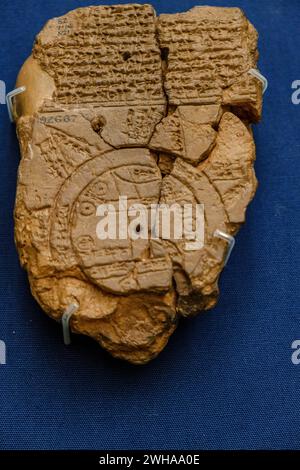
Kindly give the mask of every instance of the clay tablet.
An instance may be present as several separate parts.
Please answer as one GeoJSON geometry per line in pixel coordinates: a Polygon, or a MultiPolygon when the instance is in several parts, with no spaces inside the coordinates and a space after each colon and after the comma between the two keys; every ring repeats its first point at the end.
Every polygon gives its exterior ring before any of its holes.
{"type": "Polygon", "coordinates": [[[15,216],[15,238],[22,265],[28,273],[32,294],[47,314],[58,322],[71,304],[78,306],[70,321],[71,331],[92,337],[114,356],[140,365],[154,358],[165,346],[181,316],[192,316],[215,306],[218,298],[218,280],[226,259],[229,243],[215,234],[221,232],[234,237],[244,220],[246,208],[254,196],[257,185],[254,170],[255,150],[250,123],[260,120],[262,103],[262,83],[249,72],[257,63],[257,33],[239,8],[196,7],[185,13],[156,16],[152,6],[129,4],[81,8],[49,21],[37,37],[32,52],[19,73],[17,85],[27,89],[14,100],[14,111],[22,157],[19,169],[15,216]],[[169,222],[181,214],[190,229],[178,237],[180,218],[166,236],[159,210],[169,208],[174,204],[179,212],[170,213],[169,222]],[[188,215],[183,210],[186,206],[199,208],[188,215]],[[198,219],[204,222],[198,231],[198,219]],[[116,227],[109,225],[114,219],[116,227]]]}

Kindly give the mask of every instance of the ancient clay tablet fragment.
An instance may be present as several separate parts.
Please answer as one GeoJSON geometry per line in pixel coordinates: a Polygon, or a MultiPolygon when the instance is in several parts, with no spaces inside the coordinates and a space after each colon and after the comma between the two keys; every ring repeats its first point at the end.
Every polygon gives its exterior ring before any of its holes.
{"type": "MultiPolygon", "coordinates": [[[[234,236],[244,221],[247,207],[255,194],[256,180],[254,170],[255,150],[250,123],[260,120],[262,104],[262,83],[247,72],[257,65],[257,33],[239,8],[197,7],[186,13],[156,16],[151,5],[128,5],[82,7],[61,17],[50,20],[38,35],[32,52],[19,73],[17,86],[26,86],[26,91],[14,99],[14,111],[22,157],[19,168],[15,215],[15,238],[22,266],[27,270],[32,292],[41,307],[58,322],[70,304],[77,304],[77,309],[70,321],[71,331],[92,337],[114,356],[136,364],[143,364],[156,357],[165,346],[181,316],[191,316],[213,307],[218,300],[218,280],[223,268],[228,248],[227,242],[216,236],[216,230],[234,236]],[[185,233],[180,238],[172,230],[167,237],[156,220],[147,225],[154,207],[169,207],[175,204],[181,213],[186,204],[203,208],[202,244],[191,244],[185,233]],[[118,220],[115,236],[100,237],[100,211],[103,207],[118,220]],[[134,225],[129,207],[135,211],[144,207],[147,221],[134,225]]],[[[196,213],[190,212],[190,225],[197,228],[196,213]]]]}

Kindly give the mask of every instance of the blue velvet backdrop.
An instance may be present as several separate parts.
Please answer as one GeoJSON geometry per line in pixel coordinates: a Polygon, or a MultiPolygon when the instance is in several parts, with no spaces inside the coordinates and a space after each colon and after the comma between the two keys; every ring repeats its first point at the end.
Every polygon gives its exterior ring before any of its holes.
{"type": "MultiPolygon", "coordinates": [[[[242,7],[260,33],[260,69],[269,79],[270,85],[265,97],[263,122],[254,129],[257,145],[257,174],[260,184],[257,195],[248,212],[247,226],[239,233],[235,250],[221,280],[221,297],[217,308],[207,314],[192,320],[183,321],[164,352],[152,363],[144,367],[135,367],[112,359],[93,342],[85,338],[75,338],[70,348],[63,346],[60,327],[45,316],[30,295],[26,274],[20,268],[13,240],[13,209],[19,152],[14,126],[9,123],[5,106],[0,106],[1,133],[0,138],[1,177],[0,194],[0,338],[7,344],[7,365],[0,365],[0,448],[29,449],[104,448],[115,449],[216,449],[299,448],[300,424],[300,367],[291,363],[291,342],[300,337],[300,290],[299,286],[300,238],[299,204],[300,148],[299,140],[300,106],[293,105],[291,83],[300,77],[300,0],[206,0],[204,4],[242,7]]],[[[93,2],[80,0],[1,0],[0,43],[0,79],[6,82],[8,90],[12,89],[19,67],[30,52],[34,37],[48,19],[93,2]]],[[[184,11],[202,1],[151,1],[159,13],[184,11]]]]}

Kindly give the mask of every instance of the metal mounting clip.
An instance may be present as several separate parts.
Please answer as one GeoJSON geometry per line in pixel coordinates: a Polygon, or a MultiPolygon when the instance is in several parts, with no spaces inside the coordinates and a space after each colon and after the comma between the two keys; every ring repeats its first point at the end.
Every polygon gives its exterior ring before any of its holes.
{"type": "Polygon", "coordinates": [[[13,98],[19,94],[24,92],[26,89],[25,85],[15,89],[8,93],[7,93],[6,97],[6,101],[9,117],[11,122],[14,122],[13,109],[13,101],[12,103],[13,98]]]}
{"type": "Polygon", "coordinates": [[[214,233],[214,237],[217,237],[222,239],[228,243],[228,248],[224,264],[226,266],[228,262],[233,249],[235,245],[235,238],[232,236],[222,231],[218,230],[217,229],[214,233]]]}
{"type": "Polygon", "coordinates": [[[65,345],[69,345],[71,344],[70,325],[70,320],[72,316],[78,309],[79,308],[77,304],[70,304],[65,311],[61,319],[63,334],[64,343],[65,345]]]}
{"type": "Polygon", "coordinates": [[[258,69],[251,68],[248,72],[250,74],[255,77],[262,82],[263,86],[263,91],[262,89],[263,94],[265,93],[268,87],[268,81],[266,77],[261,74],[258,70],[258,69]]]}

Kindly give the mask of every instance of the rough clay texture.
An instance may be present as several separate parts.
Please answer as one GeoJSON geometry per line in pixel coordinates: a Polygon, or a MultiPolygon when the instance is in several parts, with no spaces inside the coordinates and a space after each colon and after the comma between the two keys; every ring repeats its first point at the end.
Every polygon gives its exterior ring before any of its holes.
{"type": "Polygon", "coordinates": [[[256,191],[256,180],[253,168],[255,150],[250,124],[260,119],[262,103],[262,83],[247,72],[257,63],[257,33],[239,8],[197,7],[186,13],[156,16],[151,5],[129,5],[81,8],[48,22],[36,39],[32,54],[21,69],[16,86],[26,85],[26,92],[15,99],[15,114],[22,156],[19,170],[15,217],[15,237],[22,265],[27,270],[33,295],[45,311],[58,322],[71,302],[80,306],[70,321],[71,331],[91,336],[113,355],[137,364],[147,363],[164,348],[180,316],[191,316],[215,306],[218,296],[218,282],[228,247],[225,241],[213,235],[217,229],[234,236],[245,219],[245,211],[256,191]],[[203,203],[205,208],[205,247],[197,251],[187,251],[184,240],[131,240],[101,241],[96,237],[96,208],[101,203],[117,203],[120,195],[126,195],[131,203],[203,203]]]}

